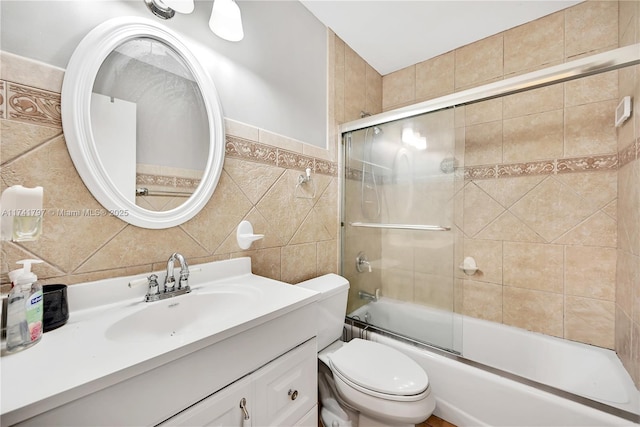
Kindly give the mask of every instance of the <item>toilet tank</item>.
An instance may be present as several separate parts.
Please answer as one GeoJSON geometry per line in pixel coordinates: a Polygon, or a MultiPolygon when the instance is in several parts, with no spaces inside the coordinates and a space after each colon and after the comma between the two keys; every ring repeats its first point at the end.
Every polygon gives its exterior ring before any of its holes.
{"type": "Polygon", "coordinates": [[[344,277],[334,274],[327,274],[316,278],[302,282],[297,285],[321,293],[320,297],[317,302],[318,306],[316,323],[317,325],[317,332],[318,350],[320,351],[335,341],[341,338],[342,334],[348,297],[349,283],[344,277]]]}

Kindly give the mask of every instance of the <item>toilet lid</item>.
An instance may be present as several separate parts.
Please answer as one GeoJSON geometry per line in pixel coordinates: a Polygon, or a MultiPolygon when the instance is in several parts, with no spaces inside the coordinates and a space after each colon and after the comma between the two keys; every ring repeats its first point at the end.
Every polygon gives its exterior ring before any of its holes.
{"type": "Polygon", "coordinates": [[[364,388],[385,394],[405,396],[420,394],[428,388],[428,378],[424,370],[412,359],[400,352],[392,348],[375,342],[358,339],[353,339],[329,356],[332,367],[350,381],[364,388]]]}

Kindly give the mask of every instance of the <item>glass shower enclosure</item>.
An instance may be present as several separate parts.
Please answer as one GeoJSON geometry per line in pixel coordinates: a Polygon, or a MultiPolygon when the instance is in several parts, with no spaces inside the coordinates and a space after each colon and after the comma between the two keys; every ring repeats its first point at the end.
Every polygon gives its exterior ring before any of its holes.
{"type": "Polygon", "coordinates": [[[397,333],[426,344],[456,353],[460,353],[462,323],[456,320],[455,312],[457,293],[454,281],[454,245],[457,234],[455,223],[456,211],[461,209],[458,193],[462,187],[463,155],[464,128],[461,122],[456,126],[457,109],[447,109],[348,132],[343,135],[345,176],[343,196],[343,273],[351,282],[348,316],[391,333],[397,333]]]}

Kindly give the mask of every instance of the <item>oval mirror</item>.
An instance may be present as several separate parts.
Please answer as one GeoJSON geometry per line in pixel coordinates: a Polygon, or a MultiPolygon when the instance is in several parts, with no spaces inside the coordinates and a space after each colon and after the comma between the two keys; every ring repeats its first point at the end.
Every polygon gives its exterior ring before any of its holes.
{"type": "Polygon", "coordinates": [[[222,111],[215,87],[209,75],[186,45],[171,31],[152,21],[135,17],[114,18],[96,27],[80,43],[70,59],[63,82],[61,100],[63,129],[71,158],[86,186],[108,212],[136,226],[157,229],[179,225],[196,215],[209,200],[217,184],[223,166],[225,139],[222,111]]]}

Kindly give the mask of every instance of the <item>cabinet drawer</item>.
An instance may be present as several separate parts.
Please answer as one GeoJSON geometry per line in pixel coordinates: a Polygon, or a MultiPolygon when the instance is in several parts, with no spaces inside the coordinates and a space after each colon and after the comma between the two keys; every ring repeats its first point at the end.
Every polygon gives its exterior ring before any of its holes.
{"type": "Polygon", "coordinates": [[[261,425],[274,426],[291,426],[307,414],[317,403],[317,350],[316,339],[314,338],[272,362],[255,373],[255,394],[260,397],[256,399],[256,420],[260,420],[261,425]]]}
{"type": "Polygon", "coordinates": [[[251,422],[246,421],[240,403],[243,399],[246,401],[252,397],[252,386],[250,378],[245,378],[236,382],[183,411],[162,423],[157,427],[177,427],[184,426],[189,427],[193,426],[208,427],[246,427],[251,426],[251,422]]]}

